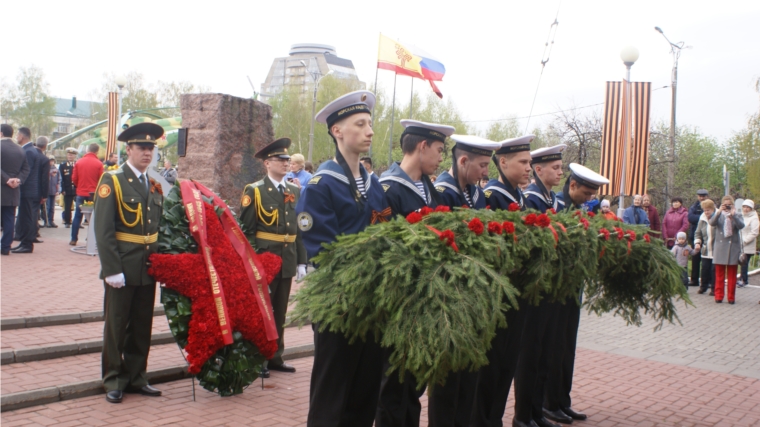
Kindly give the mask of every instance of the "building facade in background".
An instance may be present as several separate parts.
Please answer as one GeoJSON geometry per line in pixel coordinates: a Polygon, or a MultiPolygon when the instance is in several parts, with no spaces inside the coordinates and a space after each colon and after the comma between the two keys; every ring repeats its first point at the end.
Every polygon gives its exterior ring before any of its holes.
{"type": "Polygon", "coordinates": [[[70,99],[62,98],[55,98],[56,103],[54,116],[52,118],[55,124],[53,132],[51,136],[51,141],[55,140],[95,122],[106,118],[103,113],[97,113],[105,110],[101,103],[77,100],[76,96],[70,99]]]}
{"type": "Polygon", "coordinates": [[[338,57],[336,50],[333,46],[311,43],[292,44],[289,56],[274,59],[269,72],[265,81],[261,86],[260,100],[266,102],[277,94],[286,86],[296,86],[301,88],[302,92],[312,91],[314,82],[312,74],[317,74],[317,78],[323,76],[332,71],[331,75],[339,78],[359,81],[363,90],[367,85],[360,81],[351,60],[338,57]]]}

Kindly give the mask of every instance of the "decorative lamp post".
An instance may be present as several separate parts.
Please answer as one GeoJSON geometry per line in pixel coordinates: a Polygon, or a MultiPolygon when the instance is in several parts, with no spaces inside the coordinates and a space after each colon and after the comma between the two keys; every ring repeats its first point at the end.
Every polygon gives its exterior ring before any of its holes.
{"type": "Polygon", "coordinates": [[[625,46],[620,53],[620,57],[626,67],[625,88],[625,94],[626,104],[624,107],[625,114],[624,121],[624,136],[621,179],[620,184],[620,194],[619,201],[618,216],[622,219],[625,208],[625,187],[627,168],[627,160],[629,148],[629,142],[631,135],[631,102],[630,79],[630,74],[631,66],[636,62],[639,57],[639,52],[637,48],[633,46],[625,46]]]}
{"type": "Polygon", "coordinates": [[[333,73],[333,70],[329,70],[325,75],[321,75],[318,69],[316,72],[309,71],[306,63],[302,60],[299,61],[304,67],[306,71],[310,74],[314,82],[313,101],[311,117],[311,125],[310,129],[309,140],[308,161],[312,163],[312,155],[314,138],[315,116],[315,112],[317,97],[318,86],[321,79],[333,73]]]}
{"type": "MultiPolygon", "coordinates": [[[[116,128],[116,136],[118,137],[121,131],[122,102],[122,89],[127,85],[127,80],[125,76],[120,74],[114,79],[114,83],[118,86],[118,96],[119,114],[117,119],[116,128]]],[[[121,141],[117,141],[117,156],[121,161],[121,154],[122,146],[121,141]]]]}

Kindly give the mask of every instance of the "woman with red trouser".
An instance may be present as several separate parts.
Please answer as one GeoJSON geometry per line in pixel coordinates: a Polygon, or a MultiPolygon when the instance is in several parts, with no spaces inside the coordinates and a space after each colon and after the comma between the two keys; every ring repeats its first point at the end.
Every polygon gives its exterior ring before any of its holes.
{"type": "Polygon", "coordinates": [[[742,215],[736,213],[732,196],[724,196],[718,209],[709,220],[709,224],[715,227],[713,246],[713,263],[716,273],[714,288],[715,298],[716,303],[722,303],[724,295],[725,282],[727,278],[727,297],[729,304],[734,304],[737,276],[737,267],[739,263],[739,257],[743,248],[739,232],[744,226],[742,215]]]}

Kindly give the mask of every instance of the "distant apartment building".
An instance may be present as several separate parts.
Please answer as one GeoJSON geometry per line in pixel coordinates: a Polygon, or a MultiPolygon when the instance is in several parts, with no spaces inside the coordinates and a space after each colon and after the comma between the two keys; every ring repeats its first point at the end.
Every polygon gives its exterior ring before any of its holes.
{"type": "Polygon", "coordinates": [[[105,119],[105,117],[99,117],[105,115],[105,109],[101,103],[77,100],[76,96],[70,99],[66,98],[55,98],[56,103],[55,112],[52,118],[55,124],[51,140],[60,138],[78,129],[80,129],[97,121],[105,119]],[[98,111],[103,111],[97,117],[98,111]],[[96,108],[100,105],[100,109],[96,108]]]}
{"type": "MultiPolygon", "coordinates": [[[[286,86],[299,86],[303,92],[311,90],[314,83],[313,74],[324,76],[331,71],[333,76],[340,78],[360,81],[351,60],[338,57],[335,47],[329,45],[309,43],[293,44],[288,56],[274,59],[266,79],[261,85],[260,101],[266,102],[282,90],[286,86]]],[[[366,83],[360,82],[362,87],[366,87],[366,83]]]]}

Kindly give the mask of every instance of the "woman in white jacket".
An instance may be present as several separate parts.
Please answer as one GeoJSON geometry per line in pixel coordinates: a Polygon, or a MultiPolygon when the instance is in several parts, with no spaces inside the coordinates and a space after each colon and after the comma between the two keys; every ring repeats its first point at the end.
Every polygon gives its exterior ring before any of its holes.
{"type": "Polygon", "coordinates": [[[702,294],[710,288],[710,296],[714,296],[714,290],[715,272],[712,264],[713,252],[712,253],[714,231],[713,227],[709,225],[708,221],[715,211],[715,205],[712,200],[708,199],[701,202],[701,207],[703,212],[699,218],[698,225],[694,235],[694,249],[701,251],[700,286],[697,294],[702,294]]]}
{"type": "Polygon", "coordinates": [[[745,227],[741,230],[741,235],[743,246],[743,252],[746,256],[746,260],[741,265],[741,279],[737,284],[738,287],[745,287],[748,283],[748,270],[750,258],[756,253],[757,238],[760,231],[760,220],[757,213],[754,208],[754,202],[748,199],[743,202],[742,210],[745,227]]]}

